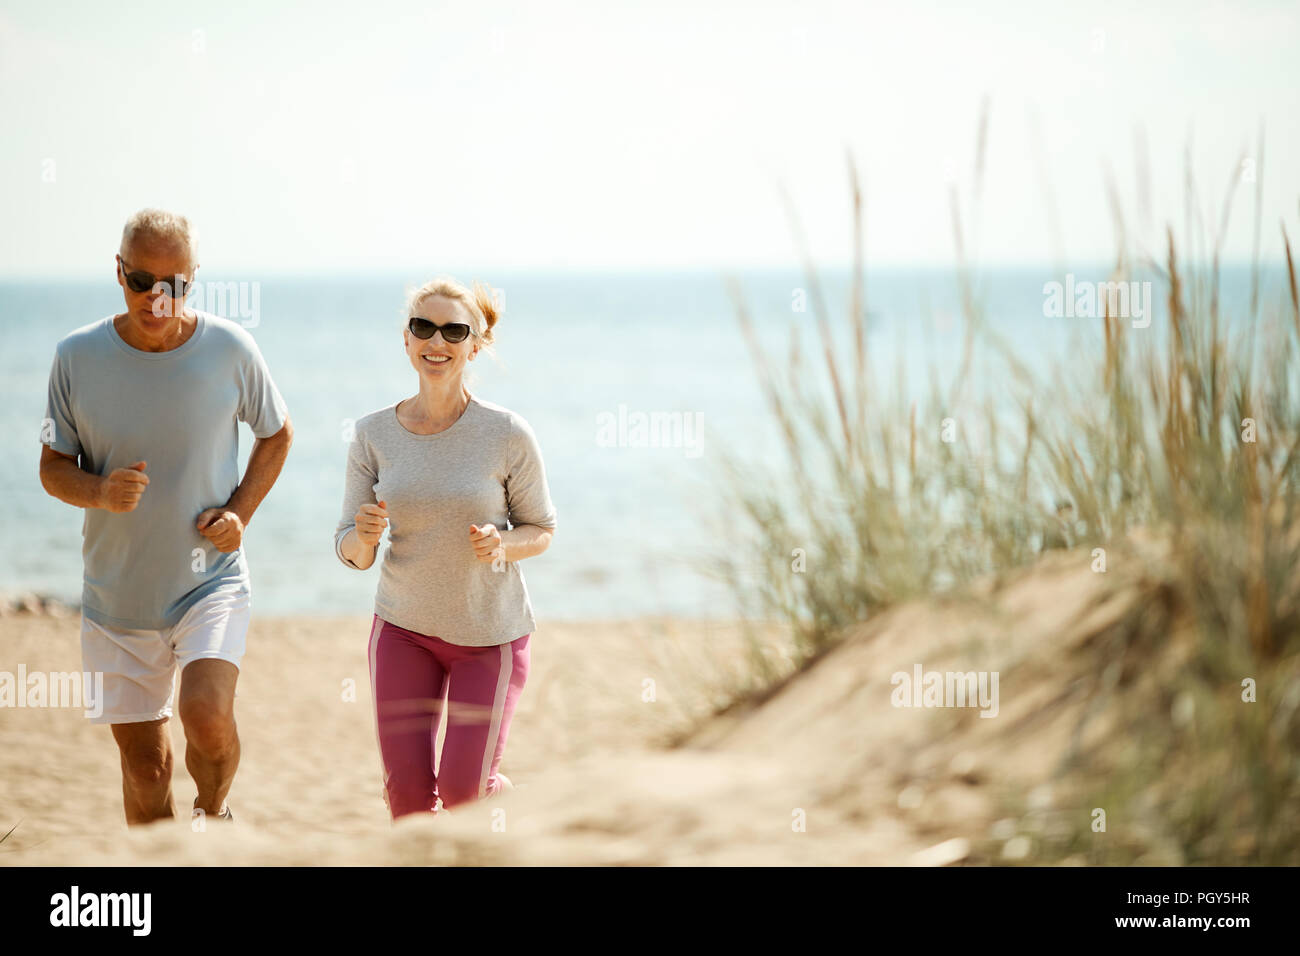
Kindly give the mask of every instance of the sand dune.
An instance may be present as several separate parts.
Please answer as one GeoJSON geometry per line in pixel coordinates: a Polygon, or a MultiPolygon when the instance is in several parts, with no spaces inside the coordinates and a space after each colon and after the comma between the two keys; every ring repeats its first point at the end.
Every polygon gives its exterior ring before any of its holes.
{"type": "MultiPolygon", "coordinates": [[[[1151,596],[1151,580],[1136,574],[1090,572],[1086,553],[1054,555],[1032,570],[958,600],[902,606],[870,622],[765,701],[695,725],[744,661],[737,627],[681,621],[542,623],[535,639],[530,680],[523,694],[502,767],[519,789],[454,813],[390,823],[382,799],[365,661],[366,619],[255,618],[236,704],[244,757],[230,800],[239,822],[193,833],[187,814],[195,788],[178,768],[176,821],[128,831],[121,819],[118,760],[107,730],[66,709],[0,711],[0,831],[19,826],[0,849],[3,864],[929,864],[996,862],[1007,844],[1053,825],[1051,778],[1071,745],[1086,746],[1107,728],[1104,713],[1078,731],[1083,704],[1072,669],[1061,663],[1151,596]],[[891,706],[891,675],[919,664],[927,670],[998,671],[1001,675],[998,717],[986,720],[976,708],[904,708],[891,706]],[[348,680],[355,681],[355,701],[344,700],[348,680]],[[664,748],[678,734],[684,746],[664,748]]],[[[0,620],[1,669],[66,670],[78,668],[77,620],[18,614],[0,620]]],[[[180,725],[171,721],[180,769],[180,725]]]]}

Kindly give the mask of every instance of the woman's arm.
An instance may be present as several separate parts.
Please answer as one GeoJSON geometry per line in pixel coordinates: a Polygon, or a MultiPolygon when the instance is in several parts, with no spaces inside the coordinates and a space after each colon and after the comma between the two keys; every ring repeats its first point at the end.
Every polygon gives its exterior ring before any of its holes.
{"type": "Polygon", "coordinates": [[[345,535],[339,545],[339,551],[343,558],[354,567],[360,570],[366,570],[373,565],[377,552],[377,545],[369,545],[360,541],[356,528],[352,527],[345,535]]]}
{"type": "MultiPolygon", "coordinates": [[[[505,487],[508,521],[514,527],[498,532],[494,544],[502,550],[507,563],[539,555],[546,551],[552,541],[556,524],[556,510],[550,498],[540,447],[530,426],[521,418],[514,415],[509,443],[505,487]]],[[[482,561],[481,542],[475,542],[475,550],[482,561]]]]}
{"type": "Polygon", "coordinates": [[[502,531],[491,524],[470,526],[470,541],[478,561],[486,563],[498,561],[513,562],[541,554],[548,548],[555,529],[526,524],[502,531]]]}
{"type": "Polygon", "coordinates": [[[385,502],[375,502],[374,487],[377,482],[377,469],[362,434],[356,433],[349,447],[344,498],[341,517],[335,531],[335,551],[341,562],[354,569],[365,570],[371,567],[375,560],[380,537],[387,523],[385,502]]]}
{"type": "Polygon", "coordinates": [[[554,530],[535,525],[524,524],[500,533],[506,562],[512,562],[539,555],[546,551],[552,539],[554,530]]]}

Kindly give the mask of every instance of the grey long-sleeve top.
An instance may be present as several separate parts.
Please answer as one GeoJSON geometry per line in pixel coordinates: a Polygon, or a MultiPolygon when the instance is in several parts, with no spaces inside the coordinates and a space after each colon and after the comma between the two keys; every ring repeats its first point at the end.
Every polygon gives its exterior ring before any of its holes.
{"type": "Polygon", "coordinates": [[[335,536],[335,553],[344,564],[355,569],[339,549],[362,503],[385,501],[389,518],[387,547],[382,549],[381,575],[375,602],[375,613],[386,622],[462,646],[492,646],[513,641],[535,630],[535,618],[522,572],[516,562],[479,562],[470,541],[470,526],[491,523],[501,530],[528,523],[552,530],[557,524],[537,439],[528,423],[514,412],[472,396],[462,416],[451,427],[432,435],[414,435],[398,422],[395,403],[359,419],[349,449],[342,515],[335,536]]]}

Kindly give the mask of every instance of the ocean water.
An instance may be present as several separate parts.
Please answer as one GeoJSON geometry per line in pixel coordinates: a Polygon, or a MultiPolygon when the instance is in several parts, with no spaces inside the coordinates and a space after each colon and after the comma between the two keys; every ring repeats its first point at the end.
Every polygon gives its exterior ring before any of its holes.
{"type": "MultiPolygon", "coordinates": [[[[614,617],[647,614],[731,616],[734,600],[701,567],[728,547],[720,462],[723,450],[762,467],[782,453],[722,273],[696,273],[490,276],[505,298],[495,357],[481,355],[472,367],[471,392],[523,414],[538,434],[558,515],[557,535],[549,552],[522,565],[537,614],[552,618],[614,617]],[[656,413],[691,423],[674,447],[637,447],[635,431],[618,426],[656,413]]],[[[379,572],[347,570],[334,557],[331,539],[340,514],[349,421],[415,393],[417,376],[404,355],[400,330],[405,289],[422,275],[260,279],[257,316],[244,315],[295,421],[295,444],[278,483],[245,534],[257,610],[263,613],[369,613],[379,572]]],[[[45,494],[38,481],[39,431],[54,345],[67,331],[121,310],[120,290],[111,282],[0,282],[0,541],[0,592],[33,590],[76,602],[80,594],[81,513],[45,494]]],[[[948,382],[961,360],[963,339],[957,285],[950,270],[868,272],[868,344],[883,385],[915,396],[933,373],[948,382]]],[[[980,292],[989,322],[1021,359],[1046,376],[1082,348],[1100,348],[1099,321],[1045,317],[1043,283],[1056,277],[1045,269],[999,269],[981,276],[980,292]]],[[[789,369],[796,347],[808,363],[805,375],[815,389],[827,387],[814,310],[805,278],[798,272],[763,271],[735,275],[764,347],[779,370],[789,369]]],[[[821,276],[839,358],[849,368],[849,276],[841,270],[821,276]]],[[[1250,275],[1241,268],[1224,273],[1225,309],[1247,301],[1250,275]]],[[[972,376],[995,394],[1000,386],[996,362],[980,350],[972,376]]],[[[241,424],[241,456],[245,461],[253,438],[241,424]]],[[[1157,286],[1153,330],[1165,315],[1157,286]]],[[[1266,290],[1277,290],[1276,272],[1266,274],[1266,290]]]]}

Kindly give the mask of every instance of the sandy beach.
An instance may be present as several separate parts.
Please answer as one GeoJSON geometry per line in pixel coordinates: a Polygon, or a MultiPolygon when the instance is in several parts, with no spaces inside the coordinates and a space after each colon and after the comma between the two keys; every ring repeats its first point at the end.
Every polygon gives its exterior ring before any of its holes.
{"type": "MultiPolygon", "coordinates": [[[[455,813],[390,823],[383,803],[366,668],[364,618],[255,617],[235,707],[244,755],[230,800],[238,822],[194,832],[187,814],[195,789],[183,769],[180,721],[171,721],[177,756],[177,820],[129,831],[122,820],[118,759],[108,731],[69,708],[0,711],[0,824],[14,833],[0,846],[0,862],[9,865],[82,864],[567,864],[933,864],[1014,862],[1023,848],[1058,824],[1051,783],[1068,748],[1101,739],[1108,723],[1104,711],[1083,724],[1075,654],[1148,601],[1156,578],[1090,573],[1086,552],[1048,557],[1032,570],[951,601],[902,605],[864,626],[765,700],[704,721],[745,660],[740,628],[716,623],[655,620],[539,623],[529,676],[501,767],[519,788],[455,813]],[[917,666],[999,670],[1002,681],[997,719],[980,719],[980,710],[893,707],[891,675],[917,666]]],[[[0,620],[4,667],[54,671],[78,668],[77,618],[12,613],[0,620]]]]}
{"type": "MultiPolygon", "coordinates": [[[[365,649],[370,624],[366,618],[257,617],[251,629],[235,705],[243,757],[230,802],[238,823],[222,832],[192,833],[188,810],[196,791],[183,766],[184,737],[178,718],[170,721],[177,762],[174,784],[178,821],[128,833],[121,816],[119,764],[108,727],[90,724],[77,708],[0,709],[0,811],[4,830],[18,826],[0,850],[0,862],[9,864],[206,862],[215,860],[268,863],[431,862],[406,855],[418,823],[392,827],[382,798],[365,649]]],[[[541,623],[534,639],[532,670],[514,722],[502,768],[520,787],[514,798],[570,780],[576,765],[607,769],[606,761],[644,752],[682,730],[706,710],[711,686],[722,686],[725,668],[709,662],[710,653],[739,647],[739,630],[719,623],[645,620],[627,622],[541,623]]],[[[77,617],[16,614],[0,619],[1,669],[55,672],[80,669],[77,617]]],[[[489,837],[470,857],[488,862],[502,840],[489,837]]],[[[444,831],[450,814],[422,823],[444,831]]]]}

